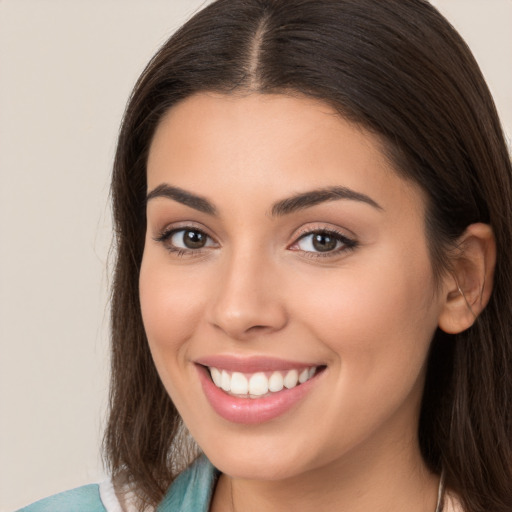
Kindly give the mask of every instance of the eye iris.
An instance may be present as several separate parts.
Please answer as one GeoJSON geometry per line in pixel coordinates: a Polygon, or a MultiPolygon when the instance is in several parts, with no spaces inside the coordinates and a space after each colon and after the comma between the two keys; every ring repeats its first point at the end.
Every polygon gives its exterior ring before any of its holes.
{"type": "Polygon", "coordinates": [[[204,247],[206,244],[207,239],[206,235],[198,231],[194,231],[186,230],[183,235],[183,242],[186,247],[190,249],[196,249],[204,247]]]}
{"type": "Polygon", "coordinates": [[[325,252],[330,251],[335,249],[337,244],[337,239],[325,233],[318,233],[313,235],[313,239],[312,242],[313,246],[317,251],[321,252],[325,252]]]}

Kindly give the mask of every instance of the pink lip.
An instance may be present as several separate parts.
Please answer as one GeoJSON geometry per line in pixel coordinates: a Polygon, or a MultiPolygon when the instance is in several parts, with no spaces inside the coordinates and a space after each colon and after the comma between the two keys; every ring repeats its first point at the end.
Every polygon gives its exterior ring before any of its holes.
{"type": "Polygon", "coordinates": [[[203,366],[213,367],[233,372],[250,373],[297,369],[298,370],[322,365],[319,363],[305,363],[261,356],[243,357],[228,355],[215,355],[200,358],[194,361],[194,362],[203,366]]]}
{"type": "Polygon", "coordinates": [[[196,364],[204,393],[211,406],[218,415],[230,422],[241,424],[257,424],[269,421],[282,415],[303,399],[316,383],[318,378],[323,372],[316,375],[304,383],[290,389],[286,389],[258,399],[233,397],[214,385],[210,377],[208,369],[196,364]]]}

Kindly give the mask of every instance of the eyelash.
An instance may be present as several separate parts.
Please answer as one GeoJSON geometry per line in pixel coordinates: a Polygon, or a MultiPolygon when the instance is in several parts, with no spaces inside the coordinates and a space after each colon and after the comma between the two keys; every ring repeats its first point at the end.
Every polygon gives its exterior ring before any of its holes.
{"type": "MultiPolygon", "coordinates": [[[[327,258],[337,256],[341,253],[352,251],[359,245],[357,241],[348,237],[344,234],[331,228],[327,229],[320,229],[306,230],[298,235],[294,242],[287,249],[302,252],[303,256],[310,258],[327,258]],[[333,238],[338,242],[341,243],[341,247],[325,252],[306,251],[299,249],[290,249],[302,240],[315,235],[322,235],[333,238]]],[[[189,249],[179,248],[167,243],[175,234],[182,232],[194,232],[206,237],[210,240],[214,240],[209,235],[202,230],[192,226],[183,226],[185,227],[173,228],[162,231],[154,240],[159,243],[162,243],[169,252],[178,257],[195,257],[203,255],[205,251],[205,247],[194,249],[189,249]]]]}
{"type": "MultiPolygon", "coordinates": [[[[300,241],[305,239],[308,237],[318,235],[323,235],[334,239],[341,244],[341,246],[331,251],[322,252],[308,251],[302,251],[303,256],[310,258],[326,258],[339,256],[342,253],[346,253],[352,251],[359,245],[357,241],[348,237],[344,234],[332,228],[307,230],[300,234],[296,240],[290,247],[297,245],[300,241]]],[[[294,249],[299,251],[301,249],[294,249]]]]}
{"type": "Polygon", "coordinates": [[[202,230],[193,226],[182,226],[184,227],[166,229],[161,232],[158,236],[154,238],[155,241],[164,245],[167,251],[178,257],[196,257],[204,254],[204,248],[192,249],[179,248],[167,242],[176,234],[182,232],[191,232],[198,233],[206,237],[207,239],[212,240],[210,236],[202,230]]]}

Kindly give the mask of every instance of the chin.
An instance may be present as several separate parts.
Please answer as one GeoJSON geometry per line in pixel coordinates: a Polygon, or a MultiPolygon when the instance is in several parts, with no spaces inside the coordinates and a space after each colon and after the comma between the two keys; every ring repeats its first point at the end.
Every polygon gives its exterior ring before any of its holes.
{"type": "Polygon", "coordinates": [[[227,448],[220,450],[216,447],[211,450],[205,450],[206,455],[214,466],[223,473],[234,478],[253,480],[274,481],[291,478],[310,469],[304,450],[294,452],[290,446],[273,449],[270,445],[263,446],[255,443],[252,450],[249,443],[245,443],[246,450],[227,448]]]}
{"type": "Polygon", "coordinates": [[[275,481],[284,480],[296,476],[297,472],[296,465],[294,472],[287,463],[283,461],[277,462],[273,460],[250,460],[246,458],[239,457],[234,459],[223,459],[216,462],[212,460],[211,462],[223,473],[235,479],[269,481],[275,481]]]}

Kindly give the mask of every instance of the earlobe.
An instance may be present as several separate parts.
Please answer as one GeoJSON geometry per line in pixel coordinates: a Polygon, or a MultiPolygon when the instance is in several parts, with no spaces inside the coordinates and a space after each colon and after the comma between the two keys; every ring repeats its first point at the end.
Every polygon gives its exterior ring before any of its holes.
{"type": "Polygon", "coordinates": [[[469,225],[459,240],[457,253],[453,257],[451,263],[451,271],[445,278],[443,293],[444,303],[439,319],[439,328],[450,334],[456,334],[470,328],[478,316],[488,303],[492,292],[494,271],[496,260],[496,247],[494,235],[492,229],[489,225],[481,223],[469,225]]]}

